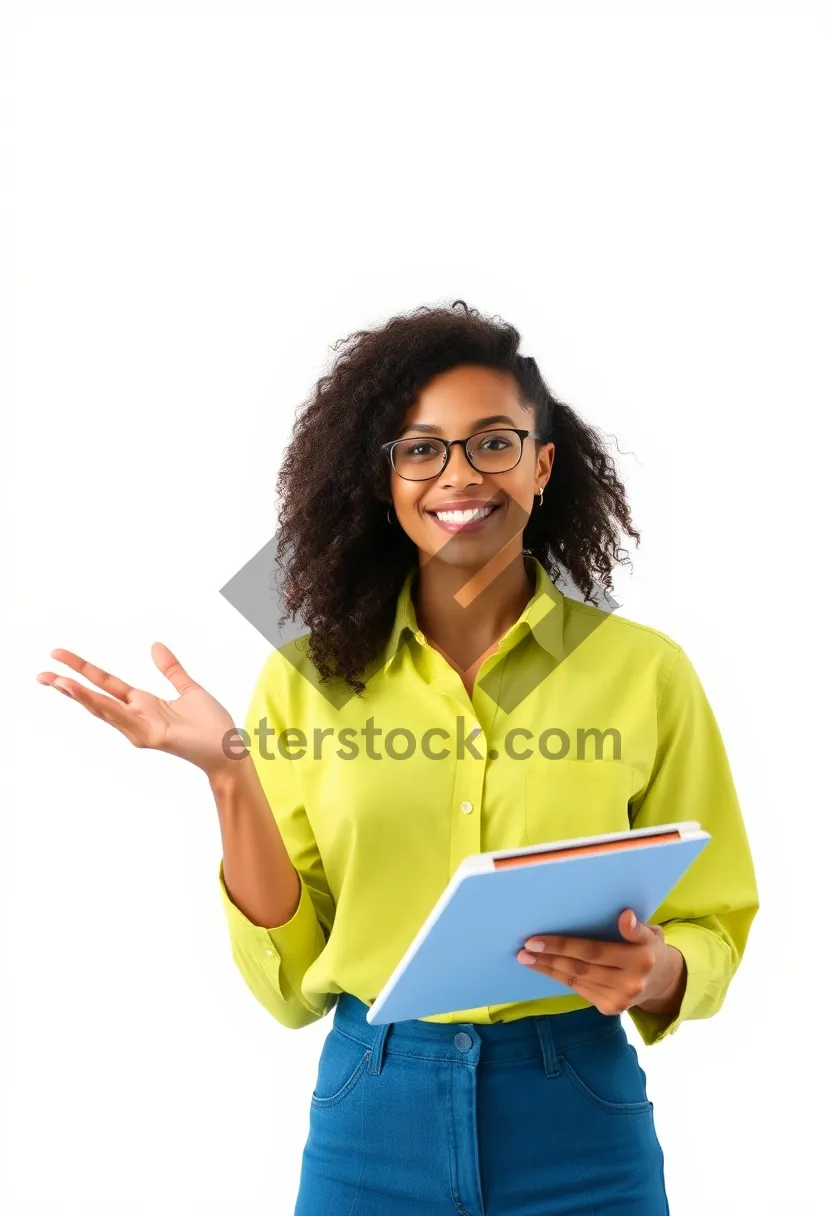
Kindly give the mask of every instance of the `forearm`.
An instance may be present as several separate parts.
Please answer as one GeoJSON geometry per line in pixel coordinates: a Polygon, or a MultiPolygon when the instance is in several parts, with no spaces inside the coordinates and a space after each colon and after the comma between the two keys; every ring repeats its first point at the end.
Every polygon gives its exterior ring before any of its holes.
{"type": "Polygon", "coordinates": [[[250,755],[229,761],[224,768],[211,774],[209,780],[219,816],[223,853],[223,873],[228,894],[233,902],[253,924],[267,928],[282,926],[292,918],[298,907],[301,891],[299,878],[281,836],[250,755]]]}

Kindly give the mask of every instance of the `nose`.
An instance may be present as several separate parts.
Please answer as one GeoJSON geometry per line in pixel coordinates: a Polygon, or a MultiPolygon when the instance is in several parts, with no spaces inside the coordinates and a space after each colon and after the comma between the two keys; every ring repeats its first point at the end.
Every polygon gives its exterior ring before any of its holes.
{"type": "Polygon", "coordinates": [[[477,485],[482,483],[483,477],[468,461],[462,445],[456,444],[450,448],[449,460],[439,480],[442,485],[451,488],[462,488],[473,484],[477,485]]]}

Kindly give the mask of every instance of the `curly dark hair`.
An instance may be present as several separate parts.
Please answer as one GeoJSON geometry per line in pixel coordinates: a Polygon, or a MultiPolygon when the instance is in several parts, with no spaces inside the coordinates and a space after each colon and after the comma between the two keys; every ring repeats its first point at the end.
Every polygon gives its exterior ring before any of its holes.
{"type": "Polygon", "coordinates": [[[424,307],[393,317],[376,330],[360,330],[334,344],[348,343],[299,409],[278,477],[279,512],[276,556],[287,614],[302,620],[309,632],[309,655],[322,681],[341,679],[359,696],[367,686],[360,677],[381,651],[392,626],[396,599],[407,571],[418,562],[416,546],[401,528],[392,528],[386,518],[390,471],[379,450],[382,443],[396,437],[408,410],[429,379],[460,364],[476,364],[511,373],[519,384],[523,402],[534,407],[535,428],[543,441],[556,443],[554,474],[540,508],[533,511],[523,535],[523,551],[536,557],[554,580],[566,569],[587,600],[595,583],[610,590],[613,564],[630,564],[628,554],[616,544],[622,530],[639,544],[641,535],[633,529],[625,491],[599,432],[550,392],[533,358],[519,356],[520,331],[501,319],[487,318],[460,299],[448,306],[424,307]]]}

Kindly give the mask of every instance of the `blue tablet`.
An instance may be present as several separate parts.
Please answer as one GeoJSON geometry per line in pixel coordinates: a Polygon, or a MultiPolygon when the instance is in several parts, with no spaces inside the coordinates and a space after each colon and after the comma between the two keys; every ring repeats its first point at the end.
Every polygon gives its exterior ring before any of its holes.
{"type": "Polygon", "coordinates": [[[382,1024],[487,1006],[574,994],[574,990],[517,962],[517,955],[528,938],[537,934],[559,934],[621,941],[617,918],[629,907],[646,923],[710,840],[711,836],[692,821],[471,855],[460,864],[424,924],[367,1013],[367,1023],[382,1024]]]}

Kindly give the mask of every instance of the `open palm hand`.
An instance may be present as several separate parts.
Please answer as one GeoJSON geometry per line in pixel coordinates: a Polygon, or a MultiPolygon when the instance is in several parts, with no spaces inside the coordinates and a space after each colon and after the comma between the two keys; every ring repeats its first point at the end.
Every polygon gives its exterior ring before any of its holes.
{"type": "Polygon", "coordinates": [[[51,656],[81,675],[102,692],[97,691],[78,681],[50,671],[41,672],[36,677],[39,683],[53,686],[79,703],[90,713],[115,727],[136,747],[160,750],[187,760],[208,773],[227,764],[229,759],[229,742],[234,740],[234,756],[244,753],[234,723],[225,708],[187,673],[167,646],[156,641],[150,649],[155,665],[177,691],[179,697],[169,701],[129,684],[68,650],[60,648],[51,651],[51,656]]]}

